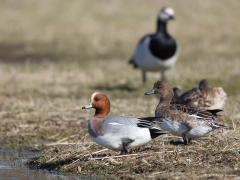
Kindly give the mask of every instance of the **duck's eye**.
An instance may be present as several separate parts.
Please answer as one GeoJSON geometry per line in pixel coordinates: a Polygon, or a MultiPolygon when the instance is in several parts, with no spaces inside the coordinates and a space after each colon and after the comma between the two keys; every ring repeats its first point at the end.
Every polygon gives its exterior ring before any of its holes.
{"type": "Polygon", "coordinates": [[[161,89],[164,87],[162,84],[159,84],[158,88],[161,89]]]}
{"type": "Polygon", "coordinates": [[[94,100],[95,101],[99,101],[101,99],[99,97],[95,97],[94,100]]]}

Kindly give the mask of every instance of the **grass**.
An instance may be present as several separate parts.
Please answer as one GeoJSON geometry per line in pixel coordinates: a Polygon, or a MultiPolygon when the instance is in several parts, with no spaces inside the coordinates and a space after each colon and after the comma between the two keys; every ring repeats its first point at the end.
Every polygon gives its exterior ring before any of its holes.
{"type": "Polygon", "coordinates": [[[192,179],[223,178],[230,179],[240,175],[240,146],[239,142],[240,130],[240,93],[240,47],[239,0],[231,0],[227,2],[211,1],[155,1],[147,2],[142,0],[104,1],[91,0],[71,1],[55,0],[49,1],[14,0],[2,2],[0,9],[1,13],[0,20],[0,109],[0,134],[2,146],[21,147],[32,149],[38,149],[43,152],[41,157],[32,161],[30,166],[65,172],[71,172],[89,176],[133,178],[176,178],[192,179]],[[168,142],[178,139],[169,135],[165,135],[138,149],[134,149],[131,156],[123,157],[114,157],[118,154],[109,150],[97,153],[102,148],[91,141],[87,133],[87,121],[94,113],[81,110],[81,106],[89,102],[91,93],[95,91],[102,91],[110,97],[112,105],[111,114],[121,115],[144,116],[153,115],[157,100],[153,98],[146,97],[142,94],[151,88],[154,81],[159,78],[159,74],[148,73],[148,83],[142,87],[140,73],[130,67],[127,63],[139,38],[144,34],[155,30],[155,18],[161,6],[172,6],[176,12],[176,20],[169,25],[169,30],[178,39],[181,46],[181,51],[179,59],[174,69],[170,71],[168,75],[170,83],[186,89],[193,87],[200,79],[207,78],[213,86],[223,86],[229,97],[222,120],[232,128],[228,130],[216,131],[205,137],[193,142],[190,146],[173,145],[168,142]],[[95,159],[104,157],[110,156],[106,159],[95,159]]]}

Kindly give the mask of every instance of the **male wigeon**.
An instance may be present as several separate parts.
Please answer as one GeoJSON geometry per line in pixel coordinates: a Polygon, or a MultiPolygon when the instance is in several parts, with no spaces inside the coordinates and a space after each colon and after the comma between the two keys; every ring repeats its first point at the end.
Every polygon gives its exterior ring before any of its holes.
{"type": "Polygon", "coordinates": [[[178,56],[178,52],[179,48],[177,43],[175,39],[168,33],[167,29],[167,25],[168,21],[174,19],[174,10],[169,7],[162,8],[158,17],[157,18],[157,28],[155,34],[148,34],[142,37],[139,42],[132,57],[129,62],[131,64],[136,68],[141,69],[142,73],[142,79],[145,84],[146,80],[146,71],[160,71],[162,80],[166,80],[165,71],[171,68],[176,63],[178,56]]]}
{"type": "Polygon", "coordinates": [[[191,139],[198,138],[205,135],[213,130],[222,127],[226,126],[216,123],[217,117],[216,112],[217,114],[218,110],[214,111],[215,110],[209,111],[205,111],[192,108],[182,105],[175,105],[170,103],[173,97],[173,91],[171,87],[165,82],[161,81],[157,81],[154,85],[152,90],[150,92],[146,92],[145,95],[149,95],[154,94],[160,96],[160,101],[156,108],[155,112],[155,116],[159,118],[158,122],[161,128],[175,135],[183,137],[184,144],[190,143],[191,139]]]}
{"type": "Polygon", "coordinates": [[[81,108],[84,109],[95,108],[95,113],[93,118],[88,121],[88,131],[93,140],[98,144],[105,147],[116,151],[120,150],[122,154],[128,153],[128,149],[145,144],[154,138],[158,136],[166,133],[161,128],[153,127],[149,121],[143,119],[145,118],[140,118],[121,116],[109,116],[110,108],[110,101],[108,97],[104,94],[99,92],[94,92],[91,97],[91,103],[81,108]],[[148,128],[144,127],[144,125],[148,125],[148,128]]]}
{"type": "Polygon", "coordinates": [[[207,80],[200,80],[198,88],[194,88],[181,94],[179,93],[181,89],[176,90],[177,88],[174,89],[174,98],[172,103],[179,104],[183,104],[191,107],[195,107],[206,110],[221,109],[223,109],[227,99],[227,95],[225,91],[224,91],[222,87],[210,87],[208,84],[207,80]]]}

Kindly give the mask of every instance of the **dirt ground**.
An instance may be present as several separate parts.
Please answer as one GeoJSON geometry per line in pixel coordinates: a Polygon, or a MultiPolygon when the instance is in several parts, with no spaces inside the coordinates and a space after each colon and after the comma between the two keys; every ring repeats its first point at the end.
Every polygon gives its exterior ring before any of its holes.
{"type": "Polygon", "coordinates": [[[233,179],[240,176],[240,38],[239,10],[240,0],[231,0],[220,3],[216,0],[208,1],[150,1],[138,0],[109,1],[85,0],[68,2],[63,0],[42,1],[20,0],[2,1],[0,8],[1,13],[0,20],[0,141],[2,147],[23,148],[42,152],[40,157],[34,159],[29,162],[29,167],[45,169],[52,171],[69,172],[89,177],[135,179],[156,178],[163,179],[233,179]],[[170,135],[164,135],[147,144],[132,151],[129,155],[119,157],[119,153],[104,149],[92,142],[87,132],[87,120],[92,117],[94,111],[85,111],[80,108],[89,103],[91,94],[95,91],[102,91],[111,98],[111,115],[152,116],[158,100],[152,97],[145,97],[144,92],[150,89],[155,81],[159,78],[159,73],[149,73],[147,85],[142,86],[140,73],[126,63],[130,57],[139,38],[146,33],[154,32],[156,16],[161,6],[172,6],[176,12],[176,21],[169,23],[169,30],[178,40],[181,48],[179,60],[174,68],[168,74],[169,82],[186,90],[195,86],[199,80],[205,78],[214,86],[222,86],[228,94],[228,100],[220,121],[228,125],[229,129],[217,130],[187,146],[177,143],[181,139],[170,135]]]}

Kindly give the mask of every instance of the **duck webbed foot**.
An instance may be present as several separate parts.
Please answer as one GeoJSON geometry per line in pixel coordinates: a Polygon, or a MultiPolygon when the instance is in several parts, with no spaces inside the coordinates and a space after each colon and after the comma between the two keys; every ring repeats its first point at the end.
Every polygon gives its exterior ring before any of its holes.
{"type": "Polygon", "coordinates": [[[182,136],[184,144],[187,145],[191,143],[191,138],[187,137],[186,134],[183,134],[182,136]]]}
{"type": "Polygon", "coordinates": [[[127,138],[123,138],[122,141],[122,146],[121,155],[128,154],[129,153],[127,147],[128,149],[129,144],[133,142],[134,140],[127,138]]]}

